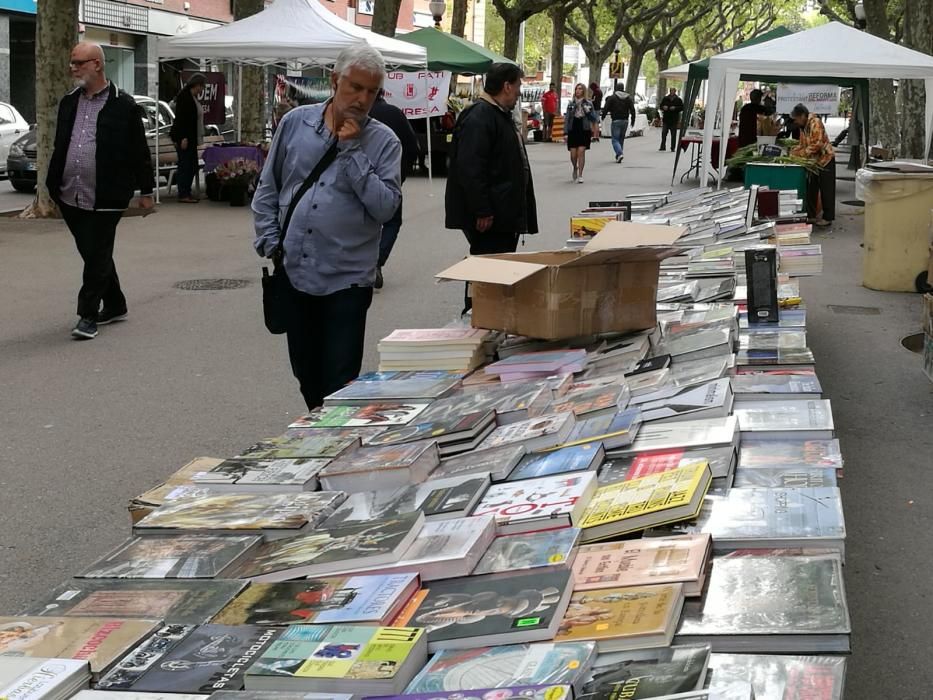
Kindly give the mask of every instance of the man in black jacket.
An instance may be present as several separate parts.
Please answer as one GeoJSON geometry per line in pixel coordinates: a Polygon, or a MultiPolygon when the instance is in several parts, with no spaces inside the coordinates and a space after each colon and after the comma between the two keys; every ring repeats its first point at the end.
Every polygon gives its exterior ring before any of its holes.
{"type": "Polygon", "coordinates": [[[662,133],[661,144],[659,150],[664,152],[667,134],[670,133],[670,151],[674,153],[680,116],[684,107],[683,101],[677,94],[676,88],[670,88],[669,94],[664,97],[659,106],[662,122],[662,133]]]}
{"type": "Polygon", "coordinates": [[[632,96],[623,90],[617,90],[606,99],[602,112],[601,117],[605,118],[607,114],[611,116],[611,136],[616,162],[620,164],[624,157],[624,142],[629,123],[634,127],[636,119],[636,110],[632,96]]]}
{"type": "Polygon", "coordinates": [[[485,77],[483,94],[476,102],[461,113],[455,127],[449,153],[450,160],[445,198],[446,228],[463,230],[470,245],[470,255],[515,252],[520,234],[538,232],[533,184],[526,151],[512,113],[520,95],[522,71],[515,64],[498,63],[491,66],[485,77]]]}
{"type": "MultiPolygon", "coordinates": [[[[420,150],[417,138],[411,125],[401,109],[388,103],[384,98],[384,92],[380,89],[380,93],[369,112],[370,116],[388,126],[395,134],[402,146],[401,170],[401,183],[405,181],[419,155],[420,150]]],[[[402,201],[390,220],[382,224],[378,263],[374,288],[381,289],[384,283],[382,269],[387,262],[398,236],[402,222],[402,201]]]]}
{"type": "Polygon", "coordinates": [[[71,333],[77,339],[92,339],[98,334],[98,326],[125,318],[127,311],[113,259],[116,226],[137,189],[141,192],[139,207],[149,210],[153,205],[154,176],[143,124],[144,113],[131,96],[116,88],[104,75],[104,53],[99,45],[82,42],[71,51],[70,69],[77,88],[62,99],[59,106],[54,147],[46,182],[50,195],[58,205],[84,262],[83,284],[78,296],[77,312],[80,318],[71,333]]]}
{"type": "Polygon", "coordinates": [[[197,203],[198,199],[192,196],[192,184],[198,168],[198,147],[203,138],[203,110],[200,102],[206,83],[205,75],[196,72],[185,84],[175,99],[175,116],[170,131],[170,138],[175,145],[177,156],[176,182],[178,190],[178,201],[184,203],[197,203]]]}

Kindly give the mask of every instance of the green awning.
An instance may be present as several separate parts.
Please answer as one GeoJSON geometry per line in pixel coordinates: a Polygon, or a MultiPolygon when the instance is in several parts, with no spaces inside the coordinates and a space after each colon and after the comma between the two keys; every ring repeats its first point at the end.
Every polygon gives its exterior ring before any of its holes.
{"type": "Polygon", "coordinates": [[[427,27],[409,33],[395,35],[397,39],[424,47],[427,52],[428,69],[434,71],[447,70],[462,74],[483,74],[494,63],[503,62],[510,63],[514,62],[484,47],[457,36],[449,34],[432,27],[427,27]]]}

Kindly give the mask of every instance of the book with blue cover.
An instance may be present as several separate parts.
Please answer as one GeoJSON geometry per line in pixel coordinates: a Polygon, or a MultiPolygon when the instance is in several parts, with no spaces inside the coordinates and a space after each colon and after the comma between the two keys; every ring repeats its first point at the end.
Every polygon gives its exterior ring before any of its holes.
{"type": "Polygon", "coordinates": [[[508,477],[506,481],[514,481],[597,469],[604,460],[605,452],[601,443],[596,442],[572,446],[541,454],[526,455],[519,463],[508,477]]]}
{"type": "Polygon", "coordinates": [[[555,530],[499,536],[492,542],[472,573],[476,575],[546,567],[566,568],[573,564],[577,550],[577,545],[581,534],[579,528],[569,527],[555,530]]]}
{"type": "Polygon", "coordinates": [[[642,423],[642,415],[640,409],[635,408],[617,412],[612,415],[606,415],[578,421],[568,437],[558,448],[562,448],[596,442],[601,442],[606,450],[621,449],[631,444],[642,423]]]}

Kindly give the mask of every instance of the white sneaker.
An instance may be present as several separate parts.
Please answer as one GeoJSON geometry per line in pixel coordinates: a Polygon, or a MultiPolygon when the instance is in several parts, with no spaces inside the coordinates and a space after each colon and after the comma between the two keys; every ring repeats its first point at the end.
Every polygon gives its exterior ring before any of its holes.
{"type": "Polygon", "coordinates": [[[583,184],[584,180],[582,176],[581,176],[577,178],[576,182],[579,184],[583,184]]]}

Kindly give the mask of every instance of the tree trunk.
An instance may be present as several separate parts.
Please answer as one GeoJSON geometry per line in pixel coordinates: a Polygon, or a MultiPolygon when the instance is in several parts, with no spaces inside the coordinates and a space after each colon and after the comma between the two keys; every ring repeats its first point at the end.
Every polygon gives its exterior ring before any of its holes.
{"type": "Polygon", "coordinates": [[[401,0],[376,0],[375,2],[371,27],[373,32],[389,37],[394,37],[398,22],[401,0]]]}
{"type": "Polygon", "coordinates": [[[504,24],[504,37],[503,54],[505,57],[517,62],[520,36],[521,21],[513,16],[503,16],[504,24]]]}
{"type": "MultiPolygon", "coordinates": [[[[240,101],[241,119],[241,140],[248,143],[259,143],[264,139],[265,133],[263,86],[265,71],[262,67],[252,66],[242,66],[242,94],[236,96],[240,101]]],[[[234,20],[240,20],[260,12],[264,7],[264,0],[234,0],[234,20]]]]}
{"type": "Polygon", "coordinates": [[[661,73],[669,68],[670,58],[670,54],[656,51],[655,54],[655,58],[657,63],[658,71],[657,103],[659,104],[667,92],[667,79],[660,76],[661,73]]]}
{"type": "Polygon", "coordinates": [[[563,59],[565,36],[566,12],[556,8],[550,12],[552,23],[551,67],[551,81],[554,82],[559,94],[562,80],[563,68],[563,59]]]}
{"type": "Polygon", "coordinates": [[[21,214],[25,218],[44,218],[58,216],[57,207],[51,199],[45,186],[49,161],[53,150],[59,100],[73,87],[68,68],[71,50],[76,42],[78,21],[76,0],[38,0],[36,19],[36,46],[35,50],[36,74],[43,77],[36,85],[37,145],[38,178],[36,200],[21,214]]]}
{"type": "Polygon", "coordinates": [[[451,18],[451,34],[465,38],[465,32],[468,4],[468,0],[453,0],[453,4],[451,18]]]}
{"type": "MultiPolygon", "coordinates": [[[[930,154],[924,154],[926,126],[925,106],[927,98],[923,81],[917,80],[901,80],[899,84],[897,97],[900,116],[901,148],[898,155],[910,158],[926,158],[930,154]]],[[[904,36],[903,43],[908,47],[927,54],[933,54],[933,6],[929,0],[905,0],[904,13],[904,36]]]]}
{"type": "Polygon", "coordinates": [[[584,47],[584,51],[589,65],[588,83],[594,82],[599,83],[602,69],[612,52],[612,48],[607,48],[604,46],[595,51],[584,47]]]}
{"type": "MultiPolygon", "coordinates": [[[[870,140],[875,143],[881,143],[884,147],[899,150],[899,133],[897,120],[895,95],[893,81],[874,79],[869,81],[870,101],[870,140]]],[[[867,25],[867,32],[886,40],[890,40],[890,30],[884,0],[864,0],[867,25]]]]}
{"type": "Polygon", "coordinates": [[[626,91],[633,95],[635,94],[640,71],[645,55],[645,50],[632,44],[631,48],[631,56],[628,74],[626,81],[626,91]]]}

